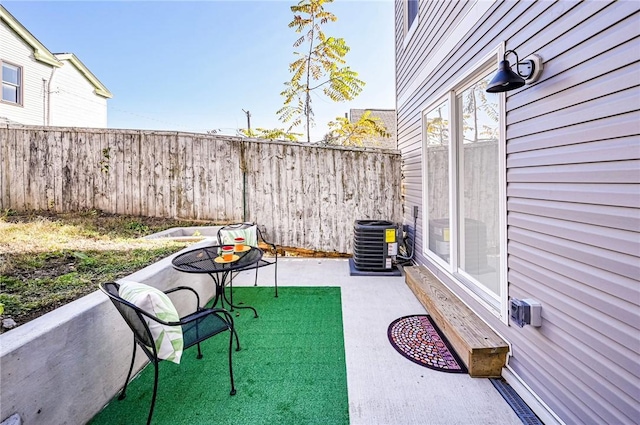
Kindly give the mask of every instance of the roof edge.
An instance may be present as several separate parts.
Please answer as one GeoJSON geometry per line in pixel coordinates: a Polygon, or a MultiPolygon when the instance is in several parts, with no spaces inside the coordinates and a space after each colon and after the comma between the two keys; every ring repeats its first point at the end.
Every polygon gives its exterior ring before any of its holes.
{"type": "Polygon", "coordinates": [[[83,75],[95,88],[95,94],[107,98],[112,98],[113,96],[111,92],[107,88],[73,53],[63,53],[61,54],[55,54],[54,57],[61,61],[67,61],[74,65],[83,75]]]}
{"type": "Polygon", "coordinates": [[[34,36],[14,17],[0,4],[0,19],[6,22],[9,27],[33,49],[34,53],[34,58],[38,61],[42,62],[55,67],[61,67],[62,63],[56,59],[55,55],[51,52],[34,36]]]}

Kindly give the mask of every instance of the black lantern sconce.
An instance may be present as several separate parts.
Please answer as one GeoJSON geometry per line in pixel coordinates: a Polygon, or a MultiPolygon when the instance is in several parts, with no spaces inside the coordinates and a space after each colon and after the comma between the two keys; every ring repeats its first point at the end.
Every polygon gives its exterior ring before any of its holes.
{"type": "Polygon", "coordinates": [[[536,81],[542,72],[543,67],[542,58],[537,55],[531,55],[521,62],[519,60],[517,54],[514,50],[509,50],[504,53],[503,60],[499,63],[497,72],[486,88],[486,92],[493,93],[498,93],[513,90],[536,81]],[[515,72],[510,68],[512,67],[507,59],[508,54],[514,54],[516,57],[516,70],[515,72]]]}

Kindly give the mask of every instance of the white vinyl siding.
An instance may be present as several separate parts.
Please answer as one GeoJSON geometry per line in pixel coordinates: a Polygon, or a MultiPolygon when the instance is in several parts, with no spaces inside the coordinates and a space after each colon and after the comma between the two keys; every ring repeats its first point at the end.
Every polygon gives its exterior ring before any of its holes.
{"type": "Polygon", "coordinates": [[[107,99],[95,93],[96,87],[88,81],[70,61],[64,59],[60,68],[35,60],[33,47],[12,30],[4,20],[0,20],[0,62],[21,67],[21,98],[18,104],[0,100],[0,116],[24,125],[40,125],[90,127],[103,128],[107,126],[107,99]]]}
{"type": "Polygon", "coordinates": [[[52,66],[36,61],[33,57],[33,49],[21,39],[6,25],[4,21],[0,20],[0,61],[5,62],[22,67],[22,97],[20,105],[13,104],[6,102],[0,102],[0,116],[23,124],[34,125],[45,125],[46,97],[44,81],[48,81],[52,72],[52,66]]]}
{"type": "Polygon", "coordinates": [[[64,60],[61,68],[57,69],[51,83],[51,117],[50,126],[107,128],[107,99],[94,93],[95,88],[79,71],[70,61],[64,60]]]}

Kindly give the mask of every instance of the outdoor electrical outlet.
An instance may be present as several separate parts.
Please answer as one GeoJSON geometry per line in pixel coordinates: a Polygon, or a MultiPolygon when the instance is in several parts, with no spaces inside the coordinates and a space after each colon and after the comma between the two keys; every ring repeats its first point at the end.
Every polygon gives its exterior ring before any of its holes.
{"type": "Polygon", "coordinates": [[[414,206],[413,209],[413,216],[416,217],[418,216],[418,206],[414,206]]]}
{"type": "Polygon", "coordinates": [[[514,298],[510,300],[510,315],[512,320],[517,326],[522,327],[529,325],[536,327],[540,327],[542,325],[541,312],[541,305],[538,301],[531,299],[522,299],[522,300],[514,298]]]}

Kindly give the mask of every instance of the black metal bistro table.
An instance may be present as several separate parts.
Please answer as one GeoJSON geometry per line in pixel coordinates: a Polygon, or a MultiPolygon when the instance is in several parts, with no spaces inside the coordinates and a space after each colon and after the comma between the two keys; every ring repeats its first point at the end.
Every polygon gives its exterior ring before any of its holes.
{"type": "Polygon", "coordinates": [[[222,247],[218,245],[214,245],[188,251],[177,256],[172,261],[173,267],[179,271],[189,273],[205,273],[210,275],[215,283],[216,289],[215,293],[214,306],[221,300],[223,308],[225,300],[233,310],[235,308],[251,309],[254,313],[255,317],[258,317],[257,311],[252,306],[236,305],[233,304],[233,295],[231,291],[230,301],[225,294],[225,285],[232,282],[232,271],[245,268],[255,264],[263,257],[263,251],[255,247],[245,246],[245,251],[241,252],[234,252],[233,260],[229,262],[223,261],[219,253],[222,247]]]}

